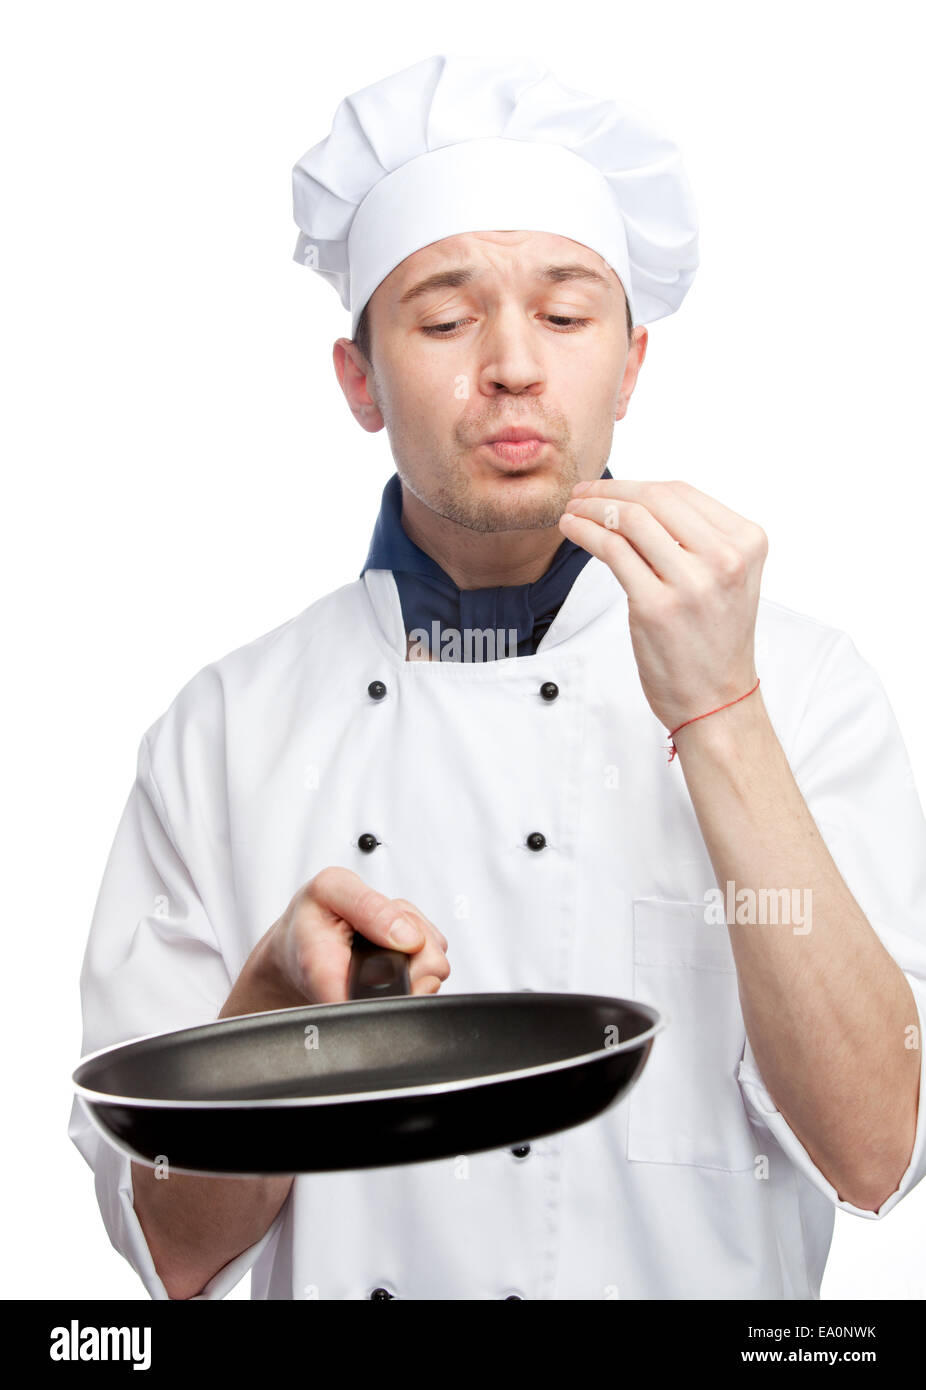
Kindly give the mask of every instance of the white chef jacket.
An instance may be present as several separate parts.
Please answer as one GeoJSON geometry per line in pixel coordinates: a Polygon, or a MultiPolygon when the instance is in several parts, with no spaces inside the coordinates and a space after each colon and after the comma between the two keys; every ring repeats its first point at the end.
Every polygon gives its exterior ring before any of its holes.
{"type": "MultiPolygon", "coordinates": [[[[198,1297],[219,1300],[251,1269],[253,1298],[422,1299],[817,1299],[837,1208],[868,1219],[882,1219],[926,1172],[926,1116],[920,1103],[913,1157],[898,1187],[876,1214],[839,1199],[770,1098],[745,1035],[728,927],[704,922],[705,893],[718,887],[678,761],[667,763],[667,734],[645,701],[630,642],[626,594],[606,564],[590,557],[534,655],[478,663],[408,661],[399,596],[391,570],[377,569],[323,597],[288,622],[197,672],[141,740],[135,780],[105,870],[82,969],[83,1054],[124,1040],[215,1020],[250,952],[303,883],[327,865],[345,865],[386,895],[411,899],[447,936],[452,973],[440,992],[549,991],[601,994],[652,1002],[669,1020],[629,1096],[582,1126],[530,1142],[527,1155],[501,1150],[404,1166],[296,1176],[289,1197],[264,1237],[218,1272],[198,1297]],[[368,831],[380,842],[370,854],[357,846],[368,831]],[[539,853],[525,843],[538,830],[547,842],[539,853]],[[553,701],[539,695],[546,681],[559,686],[553,701]],[[385,698],[369,695],[371,681],[385,683],[385,698]]],[[[846,634],[763,598],[757,614],[756,661],[768,714],[812,814],[847,885],[914,991],[921,1040],[926,1011],[926,825],[905,746],[881,682],[846,634]]],[[[107,1233],[155,1299],[167,1298],[134,1211],[130,1159],[99,1136],[76,1099],[68,1132],[93,1171],[107,1233]]]]}

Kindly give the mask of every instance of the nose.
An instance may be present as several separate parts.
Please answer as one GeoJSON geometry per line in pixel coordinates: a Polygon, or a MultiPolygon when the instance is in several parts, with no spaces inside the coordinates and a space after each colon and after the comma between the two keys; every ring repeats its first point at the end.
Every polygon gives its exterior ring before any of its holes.
{"type": "Polygon", "coordinates": [[[487,395],[503,393],[520,394],[524,393],[537,394],[545,388],[546,373],[536,327],[525,310],[513,304],[491,310],[486,326],[479,340],[480,363],[479,368],[480,389],[487,395]]]}

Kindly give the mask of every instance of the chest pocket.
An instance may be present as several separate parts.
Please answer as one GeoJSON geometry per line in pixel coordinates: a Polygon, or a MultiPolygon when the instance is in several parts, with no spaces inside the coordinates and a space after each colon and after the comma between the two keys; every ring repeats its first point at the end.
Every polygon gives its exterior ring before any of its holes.
{"type": "Polygon", "coordinates": [[[695,1165],[728,1171],[753,1170],[758,1149],[736,1076],[746,1037],[739,1001],[735,963],[726,925],[704,922],[705,904],[647,898],[634,899],[634,998],[655,1005],[667,1020],[667,1026],[657,1038],[645,1070],[628,1097],[628,1160],[642,1162],[695,1165]]]}

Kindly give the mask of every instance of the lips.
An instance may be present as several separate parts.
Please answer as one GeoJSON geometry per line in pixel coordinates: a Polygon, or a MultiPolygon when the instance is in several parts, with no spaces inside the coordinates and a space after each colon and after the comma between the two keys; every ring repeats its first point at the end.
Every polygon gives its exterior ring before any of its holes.
{"type": "Polygon", "coordinates": [[[482,444],[506,443],[521,443],[527,441],[547,442],[547,437],[534,427],[511,427],[497,432],[482,440],[482,444]]]}
{"type": "Polygon", "coordinates": [[[517,467],[532,463],[542,452],[547,446],[547,442],[535,436],[531,436],[526,439],[518,441],[504,440],[496,440],[483,446],[489,448],[497,461],[517,467]]]}

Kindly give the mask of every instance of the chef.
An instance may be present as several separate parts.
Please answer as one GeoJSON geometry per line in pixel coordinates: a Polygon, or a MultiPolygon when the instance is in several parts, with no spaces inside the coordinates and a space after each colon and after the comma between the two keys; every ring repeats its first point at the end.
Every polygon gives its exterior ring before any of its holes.
{"type": "Polygon", "coordinates": [[[926,826],[903,741],[881,682],[845,633],[759,596],[765,532],[689,481],[618,480],[605,465],[645,357],[648,324],[678,309],[698,266],[696,215],[677,147],[622,105],[574,91],[531,62],[436,55],[353,94],[339,105],[331,132],[295,165],[296,259],[331,283],[351,316],[351,335],[333,348],[338,384],[363,430],[387,429],[394,461],[362,573],[278,627],[198,671],[146,734],[98,897],[82,972],[83,1054],[135,1037],[308,999],[342,998],[351,929],[385,942],[393,917],[406,921],[414,992],[556,991],[613,995],[652,1003],[668,1021],[629,1097],[581,1127],[500,1150],[405,1166],[270,1179],[154,1178],[102,1139],[75,1100],[69,1133],[92,1170],[106,1231],[154,1298],[222,1299],[250,1269],[253,1299],[818,1299],[836,1211],[882,1220],[926,1172],[922,1031],[926,1008],[926,826]]]}

